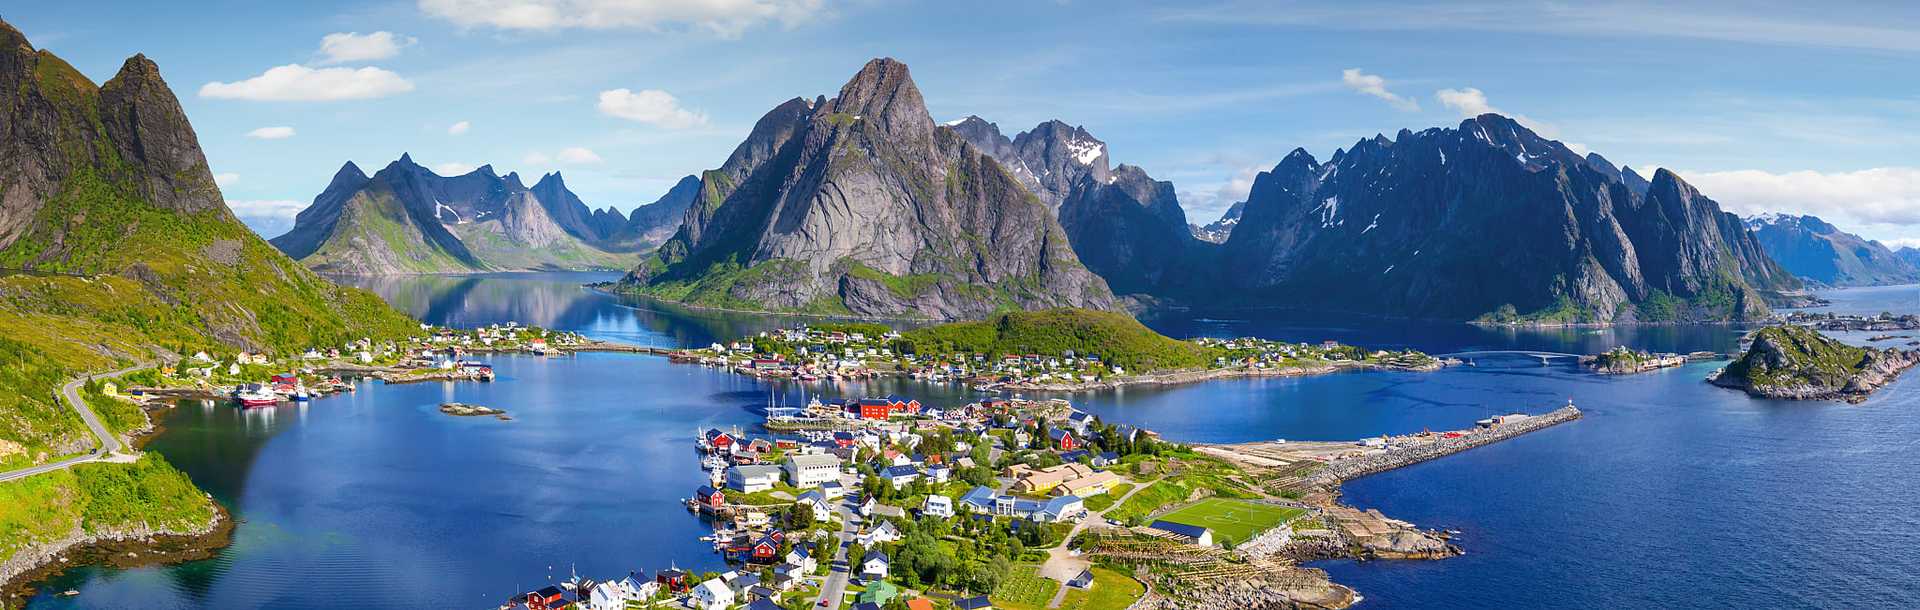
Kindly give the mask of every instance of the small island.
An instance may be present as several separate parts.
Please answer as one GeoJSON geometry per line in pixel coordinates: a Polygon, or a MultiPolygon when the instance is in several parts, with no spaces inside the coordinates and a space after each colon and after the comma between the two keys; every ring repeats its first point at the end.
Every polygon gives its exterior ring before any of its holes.
{"type": "Polygon", "coordinates": [[[504,410],[478,405],[454,402],[440,404],[439,411],[445,414],[460,417],[469,417],[492,416],[502,420],[510,419],[504,410]]]}
{"type": "Polygon", "coordinates": [[[1633,350],[1624,346],[1619,346],[1596,355],[1580,357],[1580,364],[1600,374],[1630,374],[1680,366],[1687,363],[1688,357],[1684,355],[1665,353],[1656,354],[1641,350],[1633,350]]]}
{"type": "Polygon", "coordinates": [[[1457,362],[1410,350],[1369,350],[1332,341],[1297,343],[1254,338],[1178,340],[1159,334],[1124,313],[1066,308],[1042,311],[1004,313],[983,321],[949,323],[901,331],[876,323],[819,324],[770,332],[672,355],[678,361],[720,366],[754,377],[837,380],[899,375],[925,380],[963,383],[984,391],[1078,392],[1134,385],[1179,384],[1234,377],[1301,376],[1352,370],[1432,371],[1457,362]]]}
{"type": "Polygon", "coordinates": [[[1716,385],[1743,390],[1754,397],[1803,400],[1843,400],[1850,403],[1863,402],[1877,389],[1895,380],[1903,371],[1920,363],[1920,350],[1852,346],[1802,326],[1773,326],[1754,331],[1751,336],[1751,348],[1708,380],[1716,385]]]}

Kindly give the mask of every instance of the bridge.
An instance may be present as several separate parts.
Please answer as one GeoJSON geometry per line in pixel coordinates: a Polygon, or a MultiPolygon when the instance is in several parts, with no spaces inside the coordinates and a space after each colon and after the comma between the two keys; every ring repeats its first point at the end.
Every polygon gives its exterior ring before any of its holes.
{"type": "Polygon", "coordinates": [[[1478,350],[1435,355],[1439,357],[1452,358],[1468,358],[1484,356],[1495,356],[1506,355],[1531,357],[1541,360],[1543,364],[1550,364],[1552,360],[1569,358],[1577,360],[1583,356],[1579,354],[1574,354],[1536,350],[1478,350]]]}

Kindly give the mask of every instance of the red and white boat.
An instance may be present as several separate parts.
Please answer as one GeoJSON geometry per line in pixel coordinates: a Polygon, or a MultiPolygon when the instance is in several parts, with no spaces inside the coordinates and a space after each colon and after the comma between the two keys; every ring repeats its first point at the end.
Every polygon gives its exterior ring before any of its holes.
{"type": "Polygon", "coordinates": [[[238,389],[234,395],[235,400],[244,408],[251,408],[272,406],[281,401],[280,395],[257,384],[251,384],[238,389]]]}

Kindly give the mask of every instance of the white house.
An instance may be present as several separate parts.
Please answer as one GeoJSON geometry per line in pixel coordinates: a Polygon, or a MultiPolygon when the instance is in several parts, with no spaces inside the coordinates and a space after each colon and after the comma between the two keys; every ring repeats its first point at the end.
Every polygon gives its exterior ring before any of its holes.
{"type": "Polygon", "coordinates": [[[772,489],[780,481],[781,471],[780,467],[769,465],[731,466],[727,471],[727,487],[744,492],[750,493],[772,489]]]}
{"type": "Polygon", "coordinates": [[[617,582],[622,594],[630,601],[646,601],[658,594],[660,586],[657,581],[645,579],[643,575],[631,574],[617,582]]]}
{"type": "Polygon", "coordinates": [[[726,581],[716,578],[701,583],[692,590],[689,600],[691,606],[697,610],[725,610],[735,603],[736,597],[735,593],[728,585],[726,581]]]}
{"type": "Polygon", "coordinates": [[[863,546],[870,547],[878,544],[896,542],[902,538],[901,534],[891,521],[881,521],[878,525],[868,532],[859,536],[859,541],[863,546]]]}
{"type": "Polygon", "coordinates": [[[815,454],[789,456],[784,465],[788,481],[794,486],[800,488],[813,487],[829,481],[837,481],[840,474],[839,470],[841,463],[838,457],[830,454],[815,454]]]}
{"type": "Polygon", "coordinates": [[[890,560],[883,552],[873,551],[868,553],[862,561],[860,573],[865,580],[883,580],[888,577],[890,560]]]}
{"type": "Polygon", "coordinates": [[[847,492],[845,488],[837,481],[823,483],[818,487],[825,497],[829,499],[837,499],[845,496],[847,492]]]}
{"type": "Polygon", "coordinates": [[[627,599],[618,583],[614,581],[606,581],[593,586],[589,595],[587,606],[590,610],[624,610],[627,599]]]}
{"type": "Polygon", "coordinates": [[[832,507],[823,494],[817,490],[809,490],[796,498],[796,504],[808,506],[811,510],[815,522],[825,522],[831,519],[833,512],[832,507]]]}
{"type": "Polygon", "coordinates": [[[927,497],[923,510],[923,514],[936,517],[947,518],[954,516],[954,506],[951,498],[935,494],[927,497]]]}

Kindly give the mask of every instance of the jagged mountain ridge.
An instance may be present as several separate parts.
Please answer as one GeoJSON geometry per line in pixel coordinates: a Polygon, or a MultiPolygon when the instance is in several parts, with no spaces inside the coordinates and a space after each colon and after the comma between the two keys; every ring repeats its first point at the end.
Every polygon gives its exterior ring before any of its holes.
{"type": "Polygon", "coordinates": [[[564,269],[618,269],[632,263],[631,247],[622,247],[627,220],[615,210],[594,211],[567,188],[559,172],[547,174],[529,188],[515,172],[500,177],[489,164],[457,176],[440,176],[405,155],[369,177],[351,162],[344,165],[310,206],[297,215],[294,227],[271,243],[312,268],[331,273],[358,275],[564,269]]]}
{"type": "Polygon", "coordinates": [[[1114,304],[1106,284],[1080,264],[1049,207],[995,161],[948,127],[934,124],[905,65],[889,58],[869,61],[832,99],[791,99],[763,117],[721,168],[703,174],[701,192],[675,236],[621,282],[625,289],[697,305],[868,316],[981,317],[998,309],[1073,306],[1108,308],[1114,304]]]}
{"type": "Polygon", "coordinates": [[[1070,125],[1060,120],[1045,121],[1030,130],[1018,133],[1011,139],[1002,134],[997,125],[974,115],[947,124],[970,143],[993,158],[1031,192],[1057,211],[1084,177],[1091,177],[1096,184],[1112,181],[1106,144],[1093,136],[1083,127],[1070,125]]]}
{"type": "Polygon", "coordinates": [[[1823,285],[1841,287],[1906,284],[1920,282],[1920,267],[1898,256],[1883,245],[1843,231],[1815,216],[1766,214],[1748,218],[1746,222],[1770,257],[1793,274],[1823,285]]]}
{"type": "Polygon", "coordinates": [[[1241,201],[1233,204],[1224,212],[1220,218],[1204,226],[1190,225],[1190,231],[1196,239],[1216,244],[1225,243],[1238,223],[1243,213],[1245,202],[1241,201]]]}
{"type": "Polygon", "coordinates": [[[637,207],[633,211],[611,235],[615,248],[645,251],[662,244],[676,232],[687,210],[699,196],[702,181],[696,176],[685,176],[664,194],[653,202],[637,207]]]}
{"type": "Polygon", "coordinates": [[[1551,323],[1751,318],[1767,312],[1763,294],[1800,288],[1799,282],[1768,258],[1741,221],[1666,170],[1657,171],[1641,196],[1628,171],[1617,171],[1599,155],[1580,155],[1502,116],[1489,114],[1463,121],[1457,129],[1402,130],[1393,141],[1377,135],[1338,152],[1324,165],[1299,148],[1256,179],[1240,222],[1224,245],[1219,297],[1243,302],[1415,317],[1551,323]]]}

